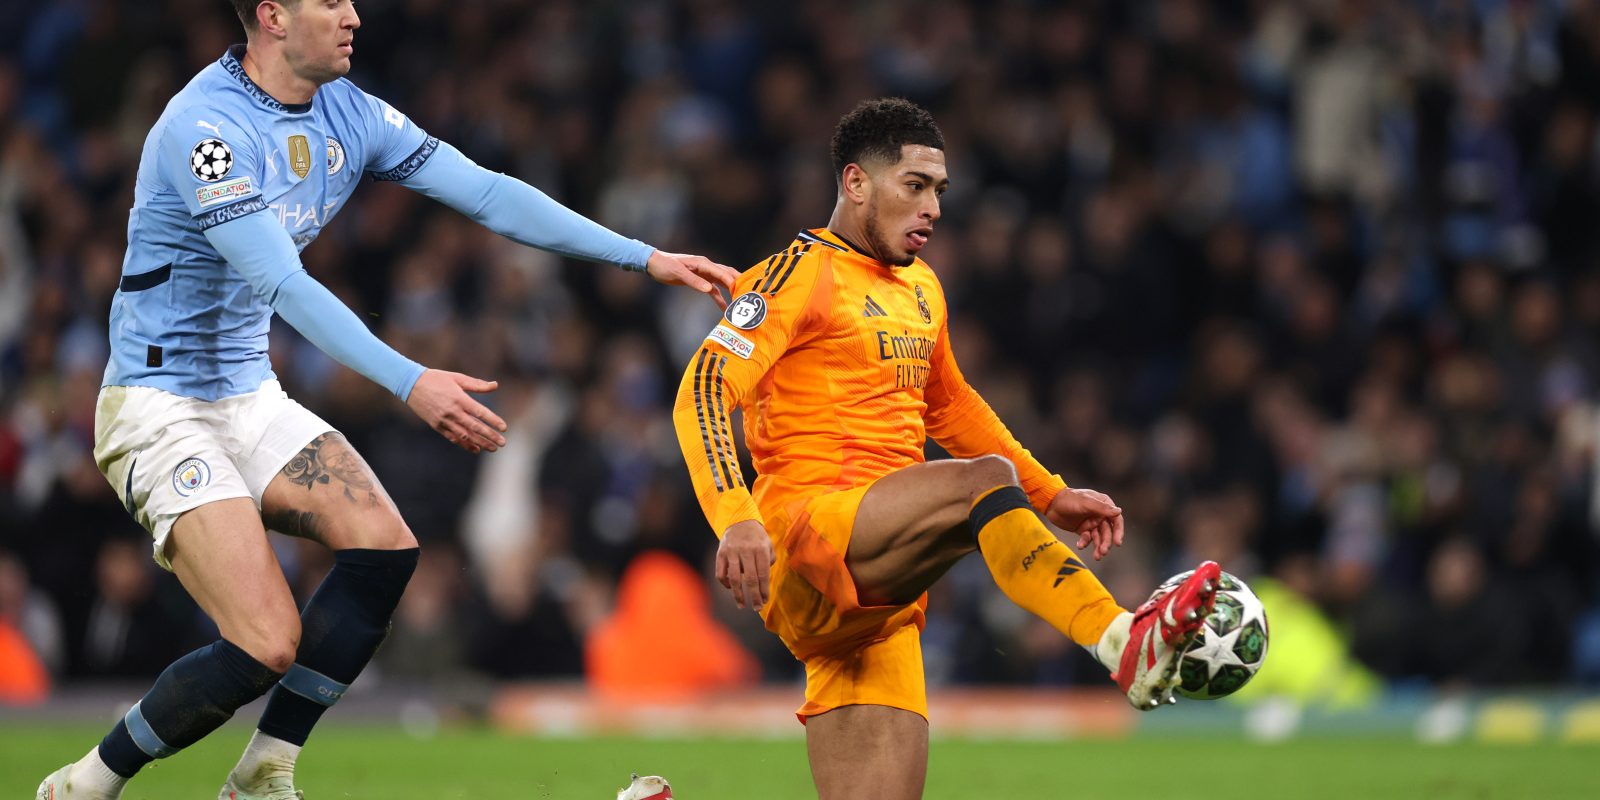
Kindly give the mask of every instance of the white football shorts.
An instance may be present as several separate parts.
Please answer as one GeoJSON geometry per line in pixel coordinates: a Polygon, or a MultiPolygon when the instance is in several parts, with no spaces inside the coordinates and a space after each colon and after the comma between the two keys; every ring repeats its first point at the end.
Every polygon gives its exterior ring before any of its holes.
{"type": "Polygon", "coordinates": [[[259,509],[265,489],[276,474],[311,441],[334,428],[285,394],[277,380],[268,380],[256,391],[212,402],[175,395],[153,387],[111,386],[101,388],[96,407],[94,456],[97,464],[131,515],[154,536],[154,560],[165,569],[172,569],[164,548],[174,522],[182,513],[205,504],[231,498],[250,497],[259,509]]]}

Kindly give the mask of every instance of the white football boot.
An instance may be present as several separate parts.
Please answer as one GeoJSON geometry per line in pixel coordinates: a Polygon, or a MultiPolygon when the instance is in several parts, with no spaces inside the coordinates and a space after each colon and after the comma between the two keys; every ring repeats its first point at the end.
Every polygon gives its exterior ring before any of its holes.
{"type": "Polygon", "coordinates": [[[267,778],[242,789],[242,783],[234,774],[230,774],[218,795],[218,800],[304,800],[304,794],[293,787],[292,776],[286,777],[276,776],[267,778]]]}
{"type": "Polygon", "coordinates": [[[667,781],[659,776],[643,776],[633,773],[631,782],[629,786],[618,792],[617,800],[673,800],[671,788],[667,781]]]}
{"type": "Polygon", "coordinates": [[[79,761],[66,765],[52,773],[41,782],[36,793],[36,800],[120,800],[126,780],[112,772],[100,761],[97,748],[93,748],[79,761]]]}

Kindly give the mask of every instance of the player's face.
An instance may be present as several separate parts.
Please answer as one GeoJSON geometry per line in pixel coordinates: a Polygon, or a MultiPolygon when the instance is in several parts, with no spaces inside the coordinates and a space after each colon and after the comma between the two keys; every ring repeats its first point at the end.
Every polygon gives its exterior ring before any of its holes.
{"type": "Polygon", "coordinates": [[[896,266],[909,266],[931,237],[933,226],[940,216],[940,198],[949,185],[943,151],[922,145],[903,145],[899,163],[879,166],[873,170],[870,190],[865,207],[865,232],[868,246],[879,261],[896,266]]]}
{"type": "Polygon", "coordinates": [[[288,33],[285,43],[285,56],[296,74],[320,85],[344,76],[350,71],[354,32],[361,24],[352,0],[301,0],[297,8],[291,9],[288,15],[288,33]]]}

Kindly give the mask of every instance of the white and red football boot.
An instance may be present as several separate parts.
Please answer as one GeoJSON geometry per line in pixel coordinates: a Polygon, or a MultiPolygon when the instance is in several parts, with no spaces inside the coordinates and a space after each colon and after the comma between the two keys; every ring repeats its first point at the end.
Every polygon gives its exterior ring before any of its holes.
{"type": "Polygon", "coordinates": [[[618,793],[617,800],[673,800],[671,788],[667,781],[659,776],[640,776],[634,772],[630,785],[618,793]]]}
{"type": "Polygon", "coordinates": [[[1112,676],[1133,707],[1142,711],[1152,710],[1165,703],[1174,703],[1173,690],[1178,682],[1178,667],[1182,656],[1193,644],[1206,618],[1213,610],[1221,572],[1218,563],[1207,561],[1199,565],[1190,576],[1170,591],[1153,597],[1132,613],[1119,617],[1107,631],[1096,651],[1104,664],[1113,669],[1112,676]]]}

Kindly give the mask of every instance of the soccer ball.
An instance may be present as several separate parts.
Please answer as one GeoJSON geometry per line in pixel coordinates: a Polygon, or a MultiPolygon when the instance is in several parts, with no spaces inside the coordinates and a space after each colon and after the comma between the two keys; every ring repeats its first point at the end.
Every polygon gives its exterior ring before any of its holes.
{"type": "MultiPolygon", "coordinates": [[[[1179,666],[1180,685],[1176,689],[1177,693],[1192,699],[1217,699],[1234,693],[1244,686],[1262,666],[1267,652],[1268,624],[1264,606],[1243,580],[1223,571],[1221,575],[1213,612],[1207,616],[1190,649],[1185,653],[1179,666]]],[[[1152,598],[1160,596],[1173,589],[1192,574],[1192,570],[1169,578],[1153,592],[1152,598]]]]}

